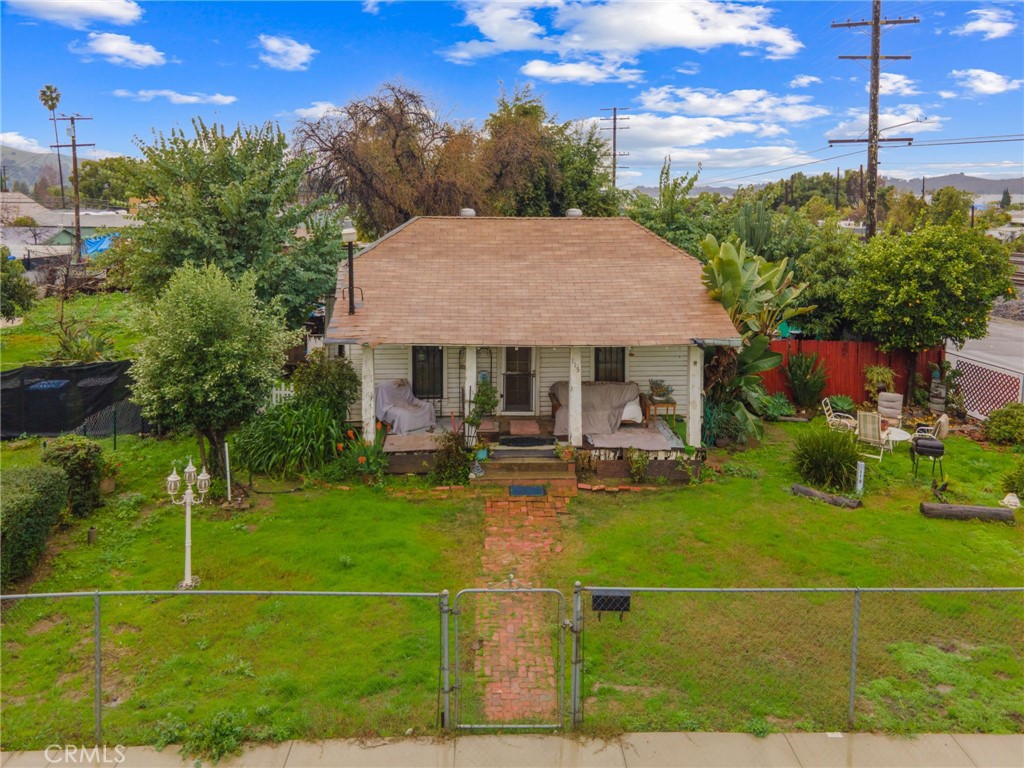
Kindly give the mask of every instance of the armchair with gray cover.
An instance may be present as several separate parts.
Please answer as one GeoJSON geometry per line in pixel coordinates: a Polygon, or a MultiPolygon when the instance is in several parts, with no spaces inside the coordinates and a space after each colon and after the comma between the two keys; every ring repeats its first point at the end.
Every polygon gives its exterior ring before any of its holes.
{"type": "Polygon", "coordinates": [[[375,415],[377,420],[391,425],[391,434],[400,435],[419,430],[433,428],[436,424],[436,416],[434,406],[413,396],[411,385],[407,379],[395,379],[380,383],[377,387],[375,399],[375,415]]]}

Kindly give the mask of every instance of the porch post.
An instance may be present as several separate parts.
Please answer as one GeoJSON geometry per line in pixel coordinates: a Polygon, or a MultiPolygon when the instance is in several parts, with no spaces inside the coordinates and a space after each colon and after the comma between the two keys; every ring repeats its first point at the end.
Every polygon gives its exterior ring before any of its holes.
{"type": "Polygon", "coordinates": [[[704,350],[695,344],[688,347],[689,366],[687,382],[688,396],[687,419],[687,443],[692,446],[699,447],[701,443],[703,408],[702,394],[703,390],[704,350]]]}
{"type": "Polygon", "coordinates": [[[364,440],[369,441],[375,440],[376,430],[375,404],[374,355],[374,349],[365,343],[362,347],[362,380],[361,384],[362,396],[362,406],[361,410],[364,440]]]}
{"type": "Polygon", "coordinates": [[[574,346],[570,348],[570,364],[568,398],[568,441],[572,446],[583,447],[582,420],[582,348],[574,346]]]}
{"type": "Polygon", "coordinates": [[[472,408],[472,398],[475,394],[476,381],[477,377],[477,349],[475,345],[468,345],[466,349],[465,362],[466,370],[464,386],[464,416],[468,416],[472,408]]]}

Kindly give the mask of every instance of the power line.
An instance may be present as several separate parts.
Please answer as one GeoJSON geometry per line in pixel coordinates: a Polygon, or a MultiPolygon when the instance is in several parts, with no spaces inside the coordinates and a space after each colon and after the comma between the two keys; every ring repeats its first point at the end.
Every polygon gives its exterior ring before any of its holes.
{"type": "MultiPolygon", "coordinates": [[[[627,111],[630,107],[612,107],[610,108],[602,108],[601,111],[611,111],[613,115],[609,118],[600,118],[600,120],[611,120],[613,124],[609,127],[601,127],[601,130],[611,130],[612,134],[612,181],[613,189],[617,187],[617,173],[618,163],[617,161],[619,156],[628,156],[628,152],[618,152],[617,147],[617,136],[620,120],[624,122],[628,121],[628,117],[619,117],[619,111],[627,111]]],[[[620,130],[627,130],[629,126],[623,126],[620,130]]]]}

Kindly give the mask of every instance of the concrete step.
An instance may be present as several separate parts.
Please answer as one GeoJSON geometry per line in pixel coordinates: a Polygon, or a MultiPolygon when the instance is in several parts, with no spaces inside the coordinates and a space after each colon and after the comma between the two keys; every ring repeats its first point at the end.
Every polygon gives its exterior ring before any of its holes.
{"type": "Polygon", "coordinates": [[[490,460],[482,464],[485,474],[478,482],[486,483],[489,479],[495,481],[507,479],[522,480],[575,479],[575,463],[566,462],[556,458],[523,458],[490,460]]]}

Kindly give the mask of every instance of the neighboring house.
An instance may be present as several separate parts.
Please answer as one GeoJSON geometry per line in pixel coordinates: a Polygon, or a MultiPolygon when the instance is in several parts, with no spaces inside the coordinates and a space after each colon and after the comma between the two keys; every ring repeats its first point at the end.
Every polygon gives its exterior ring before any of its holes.
{"type": "Polygon", "coordinates": [[[346,261],[340,265],[336,299],[325,337],[327,346],[341,346],[362,376],[361,418],[368,435],[373,433],[375,388],[381,381],[408,378],[417,397],[433,401],[442,415],[463,410],[481,372],[486,372],[499,389],[501,415],[544,416],[550,413],[548,390],[555,381],[569,381],[569,442],[583,446],[581,384],[585,381],[635,381],[647,392],[650,379],[662,379],[674,387],[679,416],[686,417],[688,443],[700,445],[704,345],[740,345],[739,336],[721,305],[708,297],[697,260],[627,218],[493,218],[461,217],[416,217],[360,251],[354,260],[355,310],[350,315],[346,261]]]}

